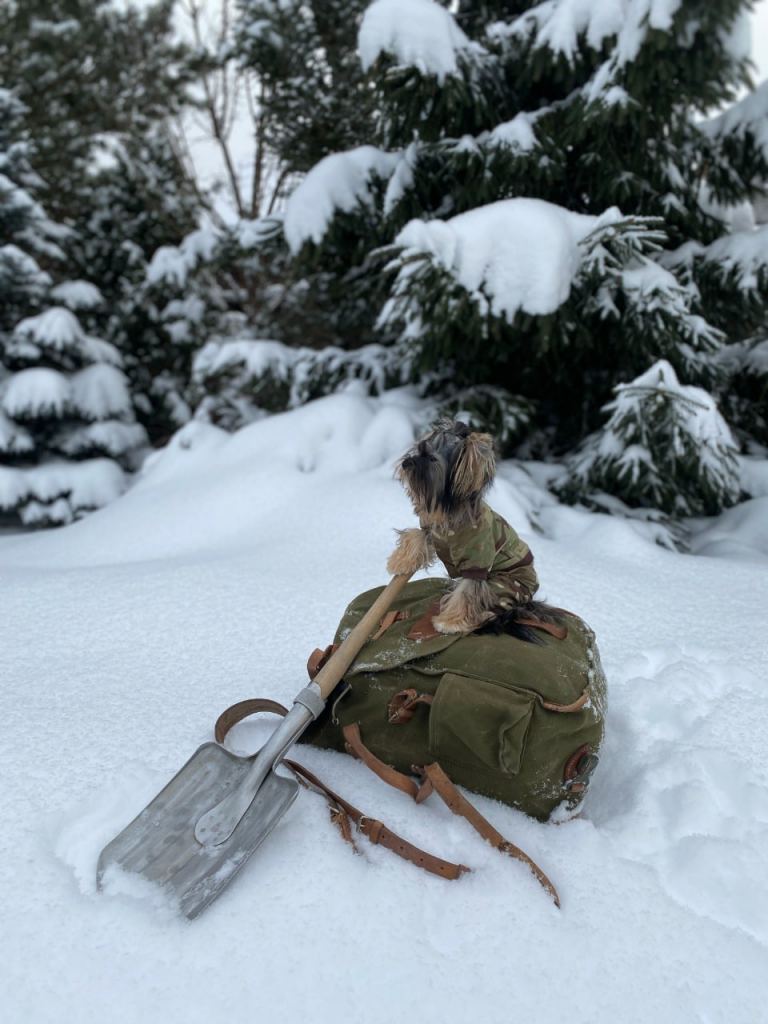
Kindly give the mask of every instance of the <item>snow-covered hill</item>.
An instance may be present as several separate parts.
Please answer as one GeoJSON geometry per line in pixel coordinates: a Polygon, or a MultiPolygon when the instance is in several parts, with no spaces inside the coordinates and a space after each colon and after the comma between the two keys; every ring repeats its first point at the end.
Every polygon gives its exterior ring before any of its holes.
{"type": "MultiPolygon", "coordinates": [[[[124,894],[96,895],[93,876],[98,852],[210,735],[216,715],[233,701],[258,694],[288,701],[304,682],[306,656],[327,641],[351,596],[382,581],[393,527],[413,524],[407,501],[392,477],[392,463],[410,439],[415,413],[405,392],[384,402],[340,394],[229,435],[197,424],[181,432],[124,497],[72,527],[33,535],[0,537],[0,710],[4,727],[0,756],[4,811],[0,837],[0,883],[3,895],[0,984],[3,1019],[14,1024],[62,1021],[197,1023],[225,1021],[506,1022],[756,1022],[768,1019],[766,851],[768,847],[768,688],[766,496],[701,526],[696,558],[654,546],[647,525],[558,506],[537,481],[541,469],[504,464],[490,502],[519,528],[534,550],[545,596],[584,615],[597,632],[609,683],[608,739],[583,817],[558,826],[540,824],[489,800],[476,799],[484,814],[536,859],[559,887],[563,905],[559,913],[523,867],[500,856],[437,803],[417,807],[345,756],[302,748],[302,759],[354,802],[421,846],[476,869],[457,883],[435,879],[370,845],[356,858],[331,827],[322,801],[305,792],[233,886],[193,924],[124,894]]],[[[268,726],[238,726],[232,742],[240,750],[255,749],[268,726]]],[[[754,463],[752,480],[765,476],[765,464],[754,463]]]]}

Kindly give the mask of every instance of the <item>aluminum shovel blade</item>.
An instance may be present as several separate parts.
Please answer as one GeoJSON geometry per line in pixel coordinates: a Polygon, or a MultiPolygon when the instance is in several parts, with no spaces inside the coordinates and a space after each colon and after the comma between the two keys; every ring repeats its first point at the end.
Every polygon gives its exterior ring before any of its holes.
{"type": "Polygon", "coordinates": [[[299,792],[297,782],[270,769],[248,808],[227,840],[217,845],[204,846],[195,838],[195,826],[201,815],[216,805],[246,778],[259,754],[246,757],[236,755],[214,742],[200,747],[167,785],[128,826],[105,847],[98,860],[97,883],[100,889],[109,869],[115,867],[161,886],[175,902],[186,917],[195,918],[221,893],[289,808],[299,792]]]}

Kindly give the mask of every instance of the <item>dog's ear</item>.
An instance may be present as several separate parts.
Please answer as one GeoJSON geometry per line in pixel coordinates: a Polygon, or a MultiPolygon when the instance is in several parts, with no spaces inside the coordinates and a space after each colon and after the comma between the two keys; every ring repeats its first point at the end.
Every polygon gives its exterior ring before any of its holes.
{"type": "Polygon", "coordinates": [[[470,432],[463,443],[462,450],[454,466],[452,474],[452,490],[457,497],[465,498],[481,493],[489,487],[495,476],[495,456],[492,436],[486,433],[470,432]]]}

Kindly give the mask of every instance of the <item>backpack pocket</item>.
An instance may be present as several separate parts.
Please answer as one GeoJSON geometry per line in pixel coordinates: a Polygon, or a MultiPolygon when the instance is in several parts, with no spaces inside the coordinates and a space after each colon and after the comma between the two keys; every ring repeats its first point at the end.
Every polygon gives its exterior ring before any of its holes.
{"type": "Polygon", "coordinates": [[[486,681],[446,672],[441,678],[429,715],[429,750],[438,761],[499,772],[511,775],[519,772],[536,697],[486,681]]]}

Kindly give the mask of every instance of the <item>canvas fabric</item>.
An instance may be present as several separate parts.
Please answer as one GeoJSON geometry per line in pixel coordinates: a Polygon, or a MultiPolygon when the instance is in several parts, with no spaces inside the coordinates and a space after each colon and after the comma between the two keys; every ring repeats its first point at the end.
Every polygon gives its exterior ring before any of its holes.
{"type": "MultiPolygon", "coordinates": [[[[434,635],[418,624],[428,624],[449,584],[444,580],[427,579],[409,583],[392,607],[400,617],[367,643],[328,702],[326,710],[305,734],[303,741],[344,751],[343,726],[357,723],[364,744],[379,758],[403,773],[437,760],[455,783],[518,808],[543,821],[563,802],[575,807],[582,795],[566,788],[564,772],[580,749],[596,754],[602,742],[606,684],[593,631],[578,616],[566,611],[561,615],[568,635],[561,639],[534,629],[538,643],[531,643],[506,635],[434,635]],[[388,711],[396,694],[409,689],[433,699],[415,704],[409,720],[392,725],[388,711]],[[555,710],[582,703],[575,711],[555,710]]],[[[339,644],[382,591],[378,588],[359,595],[346,609],[334,639],[339,644]]]]}
{"type": "Polygon", "coordinates": [[[467,572],[474,573],[479,570],[488,573],[504,572],[515,566],[529,554],[529,548],[505,519],[483,502],[479,522],[448,533],[441,533],[431,526],[430,533],[437,555],[451,578],[457,578],[467,572]]]}

